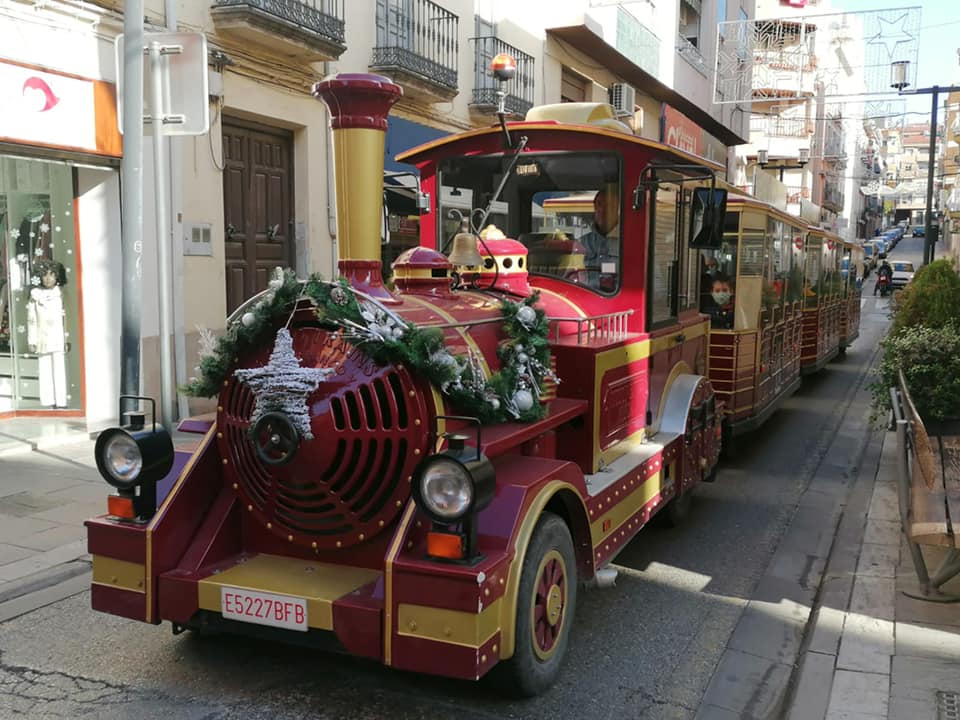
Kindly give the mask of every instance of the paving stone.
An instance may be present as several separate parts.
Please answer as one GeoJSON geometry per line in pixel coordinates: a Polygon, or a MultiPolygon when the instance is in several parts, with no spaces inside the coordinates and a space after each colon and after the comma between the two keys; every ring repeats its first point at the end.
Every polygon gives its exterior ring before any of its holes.
{"type": "MultiPolygon", "coordinates": [[[[895,632],[895,653],[899,656],[904,655],[918,657],[929,657],[938,658],[960,663],[960,635],[955,627],[917,624],[904,622],[897,622],[895,632]]],[[[960,690],[960,678],[958,678],[958,690],[960,690]]]]}
{"type": "Polygon", "coordinates": [[[874,488],[874,492],[868,513],[869,520],[882,520],[900,522],[898,499],[895,485],[877,483],[874,488]]]}
{"type": "Polygon", "coordinates": [[[932,698],[928,701],[892,696],[889,701],[888,720],[936,720],[938,713],[934,694],[930,693],[932,698]]]}
{"type": "Polygon", "coordinates": [[[867,524],[863,539],[864,543],[884,544],[894,546],[899,546],[900,542],[900,522],[897,520],[889,520],[873,519],[867,524]]]}
{"type": "Polygon", "coordinates": [[[73,524],[80,527],[86,519],[105,513],[105,500],[97,503],[88,502],[64,501],[61,506],[32,515],[33,518],[61,524],[73,524]]]}
{"type": "Polygon", "coordinates": [[[78,501],[90,504],[93,503],[99,503],[105,511],[106,507],[106,498],[113,490],[103,481],[94,483],[92,482],[83,482],[55,491],[48,493],[48,497],[54,498],[63,501],[78,501]]]}
{"type": "Polygon", "coordinates": [[[894,617],[895,583],[893,578],[858,576],[855,580],[849,607],[850,612],[865,615],[876,618],[893,621],[894,617]]]}
{"type": "Polygon", "coordinates": [[[857,714],[869,717],[873,716],[882,718],[886,717],[890,684],[890,679],[888,675],[838,670],[834,677],[827,717],[834,718],[840,713],[847,713],[848,717],[855,718],[857,714]]]}
{"type": "Polygon", "coordinates": [[[895,574],[899,558],[899,548],[888,545],[879,545],[865,542],[862,547],[856,571],[858,576],[865,576],[893,578],[895,574]]]}
{"type": "Polygon", "coordinates": [[[890,695],[920,701],[925,701],[935,698],[934,694],[937,690],[960,691],[960,663],[950,662],[945,660],[896,655],[892,661],[890,695]]]}
{"type": "Polygon", "coordinates": [[[17,540],[56,527],[56,523],[44,521],[31,517],[20,518],[11,516],[4,516],[0,525],[0,542],[13,544],[17,540]]]}
{"type": "Polygon", "coordinates": [[[791,674],[791,666],[774,662],[768,659],[731,649],[726,649],[702,699],[703,704],[712,705],[751,717],[770,718],[778,716],[791,674]]]}
{"type": "Polygon", "coordinates": [[[821,581],[826,563],[826,553],[820,556],[798,549],[780,546],[766,569],[766,573],[796,583],[804,588],[816,589],[821,581]]]}
{"type": "Polygon", "coordinates": [[[810,652],[828,654],[834,657],[838,654],[841,636],[845,619],[846,613],[831,607],[821,606],[815,613],[808,648],[810,652]]]}
{"type": "Polygon", "coordinates": [[[898,590],[895,601],[895,612],[898,623],[905,622],[909,623],[930,624],[941,626],[953,626],[957,632],[956,628],[960,628],[960,608],[955,604],[935,603],[906,596],[902,591],[906,589],[915,590],[919,588],[915,575],[911,574],[905,582],[898,578],[897,585],[898,590]]]}
{"type": "Polygon", "coordinates": [[[9,544],[35,551],[48,551],[67,544],[83,539],[86,535],[83,527],[79,525],[67,525],[59,524],[20,538],[13,539],[9,544]]]}
{"type": "Polygon", "coordinates": [[[694,720],[743,720],[744,716],[739,713],[735,712],[713,705],[701,705],[698,710],[694,720]]]}
{"type": "Polygon", "coordinates": [[[751,600],[742,615],[728,643],[729,648],[742,651],[783,663],[792,663],[798,654],[806,622],[810,612],[808,608],[786,600],[774,603],[751,600]]]}
{"type": "Polygon", "coordinates": [[[823,720],[826,714],[830,696],[830,690],[833,680],[835,656],[814,652],[806,652],[802,657],[791,709],[786,720],[823,720]]]}
{"type": "Polygon", "coordinates": [[[40,493],[26,491],[3,496],[0,500],[0,516],[27,517],[43,511],[58,507],[63,501],[52,498],[46,493],[40,493]]]}
{"type": "Polygon", "coordinates": [[[0,566],[20,560],[32,554],[31,550],[10,544],[0,543],[0,566]]]}
{"type": "Polygon", "coordinates": [[[886,720],[886,715],[872,714],[856,712],[842,711],[830,712],[826,717],[826,720],[886,720]]]}
{"type": "Polygon", "coordinates": [[[86,540],[84,539],[44,552],[37,553],[18,561],[0,566],[0,579],[12,581],[24,578],[30,575],[86,555],[86,540]]]}
{"type": "Polygon", "coordinates": [[[894,653],[894,624],[889,621],[853,613],[848,613],[845,620],[837,663],[837,667],[847,670],[876,673],[890,673],[890,658],[894,653]]]}

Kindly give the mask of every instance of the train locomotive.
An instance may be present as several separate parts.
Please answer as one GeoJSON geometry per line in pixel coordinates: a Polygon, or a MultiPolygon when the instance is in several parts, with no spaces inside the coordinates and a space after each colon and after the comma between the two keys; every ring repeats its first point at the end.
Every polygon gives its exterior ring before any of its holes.
{"type": "Polygon", "coordinates": [[[218,398],[215,414],[180,424],[202,438],[187,452],[175,451],[165,430],[138,411],[97,439],[97,466],[115,489],[107,514],[87,521],[94,609],[153,624],[169,621],[175,631],[226,631],[342,649],[395,668],[473,680],[494,671],[513,692],[531,696],[548,688],[561,670],[581,585],[610,583],[612,559],[657,514],[676,524],[688,514],[692,488],[715,477],[725,413],[708,376],[711,319],[699,310],[703,248],[721,248],[726,195],[714,179],[720,165],[635,135],[603,104],[579,103],[533,108],[525,119],[454,135],[412,150],[400,159],[416,165],[430,207],[421,224],[421,244],[397,257],[389,285],[381,274],[382,171],[387,114],[402,90],[383,76],[342,74],[319,81],[314,94],[328,106],[334,136],[340,278],[331,281],[281,274],[234,315],[194,387],[218,398]],[[577,235],[546,207],[589,193],[599,219],[590,233],[577,235]]]}

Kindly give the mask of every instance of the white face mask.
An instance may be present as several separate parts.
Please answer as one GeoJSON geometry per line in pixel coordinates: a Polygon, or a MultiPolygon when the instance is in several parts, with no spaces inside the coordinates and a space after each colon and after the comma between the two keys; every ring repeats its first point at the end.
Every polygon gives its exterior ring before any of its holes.
{"type": "Polygon", "coordinates": [[[724,306],[729,303],[731,297],[731,293],[722,291],[711,293],[712,297],[716,304],[720,306],[724,306]]]}

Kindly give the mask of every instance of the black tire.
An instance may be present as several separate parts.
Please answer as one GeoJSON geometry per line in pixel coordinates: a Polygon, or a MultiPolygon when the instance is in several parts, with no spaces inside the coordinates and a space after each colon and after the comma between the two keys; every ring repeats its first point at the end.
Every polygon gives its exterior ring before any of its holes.
{"type": "Polygon", "coordinates": [[[545,511],[538,522],[524,559],[519,583],[515,632],[515,648],[513,656],[497,666],[495,675],[504,689],[511,694],[523,697],[531,697],[539,694],[551,686],[559,674],[566,652],[575,612],[578,586],[576,559],[569,529],[559,516],[545,511]],[[539,579],[553,576],[559,560],[562,583],[551,583],[546,595],[536,592],[539,579]],[[539,620],[535,620],[535,610],[547,608],[539,620]],[[540,639],[535,636],[534,628],[541,633],[540,639]],[[559,601],[559,613],[551,618],[557,611],[559,601]]]}
{"type": "Polygon", "coordinates": [[[675,528],[684,524],[688,518],[690,514],[693,502],[693,494],[691,489],[669,501],[666,506],[657,515],[662,518],[662,524],[667,527],[675,528]]]}

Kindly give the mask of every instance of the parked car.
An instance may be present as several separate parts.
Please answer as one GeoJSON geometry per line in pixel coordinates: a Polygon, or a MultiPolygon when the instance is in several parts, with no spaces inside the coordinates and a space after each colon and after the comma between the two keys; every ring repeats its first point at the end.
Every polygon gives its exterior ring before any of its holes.
{"type": "Polygon", "coordinates": [[[915,237],[925,237],[925,226],[921,225],[918,225],[913,227],[912,236],[915,237]]]}
{"type": "Polygon", "coordinates": [[[891,284],[894,289],[903,288],[911,281],[914,275],[914,266],[912,262],[904,261],[894,261],[890,263],[892,270],[891,284]]]}
{"type": "Polygon", "coordinates": [[[867,241],[863,243],[864,257],[864,267],[865,275],[868,276],[870,272],[876,265],[877,260],[876,257],[877,253],[876,246],[872,241],[867,241]]]}

